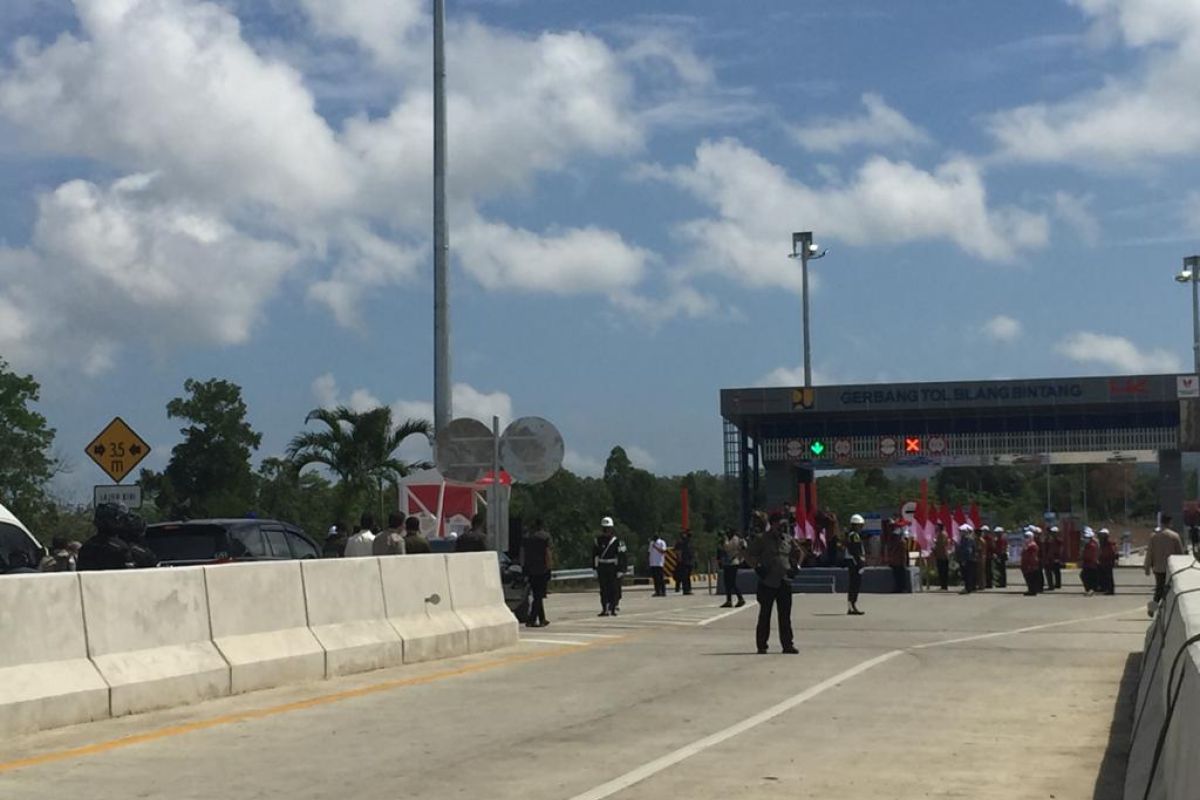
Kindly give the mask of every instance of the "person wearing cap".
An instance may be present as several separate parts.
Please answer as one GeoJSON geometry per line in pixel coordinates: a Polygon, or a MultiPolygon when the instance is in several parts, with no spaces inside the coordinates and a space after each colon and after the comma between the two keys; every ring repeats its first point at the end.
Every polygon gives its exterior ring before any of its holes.
{"type": "Polygon", "coordinates": [[[52,541],[49,555],[43,558],[38,568],[42,572],[68,572],[76,570],[76,560],[70,549],[70,540],[62,536],[55,536],[52,541]]]}
{"type": "Polygon", "coordinates": [[[347,524],[341,521],[337,522],[328,529],[322,548],[322,558],[339,558],[343,557],[348,536],[347,532],[348,528],[347,524]]]}
{"type": "Polygon", "coordinates": [[[1035,529],[1031,527],[1024,530],[1024,542],[1021,557],[1021,569],[1026,582],[1027,590],[1024,596],[1035,596],[1042,590],[1042,571],[1039,545],[1036,538],[1035,529]]]}
{"type": "Polygon", "coordinates": [[[77,570],[82,571],[119,570],[126,569],[132,560],[128,544],[120,536],[121,519],[129,512],[124,505],[112,503],[102,503],[96,506],[94,514],[94,524],[97,532],[82,545],[77,560],[77,570]]]}
{"type": "Polygon", "coordinates": [[[1099,543],[1098,566],[1098,590],[1106,595],[1115,595],[1115,567],[1118,561],[1118,553],[1116,543],[1107,528],[1102,528],[1098,534],[1099,543]]]}
{"type": "Polygon", "coordinates": [[[993,581],[991,573],[992,557],[992,538],[989,525],[983,524],[978,530],[978,551],[977,588],[982,589],[992,589],[993,581]]]}
{"type": "Polygon", "coordinates": [[[598,578],[602,611],[598,616],[604,617],[618,615],[620,598],[620,581],[625,572],[627,553],[626,546],[615,534],[614,523],[612,517],[604,517],[601,521],[601,533],[597,538],[593,553],[593,565],[598,578]]]}
{"type": "Polygon", "coordinates": [[[1161,514],[1160,524],[1152,535],[1147,549],[1144,564],[1144,571],[1147,576],[1153,571],[1155,578],[1155,587],[1153,601],[1149,613],[1153,617],[1153,606],[1164,599],[1167,587],[1168,560],[1171,555],[1183,555],[1185,551],[1181,537],[1169,527],[1172,519],[1170,515],[1161,514]]]}
{"type": "Polygon", "coordinates": [[[968,523],[964,523],[959,526],[960,537],[955,552],[956,558],[959,564],[963,585],[962,594],[972,594],[976,589],[976,577],[978,544],[975,536],[973,527],[968,523]]]}
{"type": "Polygon", "coordinates": [[[1002,526],[997,525],[993,531],[993,568],[995,575],[995,588],[1003,589],[1007,588],[1007,575],[1008,543],[1007,534],[1002,526]]]}
{"type": "Polygon", "coordinates": [[[1080,559],[1081,571],[1080,577],[1083,585],[1085,596],[1092,596],[1098,587],[1099,546],[1096,540],[1095,532],[1089,527],[1085,527],[1082,535],[1083,545],[1080,559]]]}
{"type": "Polygon", "coordinates": [[[756,630],[757,653],[766,654],[768,650],[772,609],[776,609],[778,630],[782,653],[797,654],[791,620],[792,588],[787,576],[795,573],[800,555],[799,545],[784,521],[782,514],[775,512],[769,516],[766,530],[751,541],[745,557],[758,577],[757,597],[759,612],[756,630]]]}
{"type": "Polygon", "coordinates": [[[865,562],[865,554],[861,532],[865,525],[865,518],[858,513],[851,515],[849,529],[845,537],[845,549],[843,565],[848,569],[848,590],[847,594],[848,604],[848,615],[861,615],[865,613],[857,608],[857,602],[861,586],[861,571],[865,562]]]}
{"type": "Polygon", "coordinates": [[[950,566],[950,545],[949,538],[942,523],[936,523],[936,534],[933,549],[933,555],[936,565],[939,583],[941,591],[948,591],[950,566]]]}
{"type": "MultiPolygon", "coordinates": [[[[1058,590],[1062,588],[1063,546],[1058,526],[1051,526],[1045,538],[1044,559],[1044,569],[1046,585],[1049,590],[1058,590]]],[[[1035,528],[1035,533],[1042,534],[1041,528],[1035,528]]]]}

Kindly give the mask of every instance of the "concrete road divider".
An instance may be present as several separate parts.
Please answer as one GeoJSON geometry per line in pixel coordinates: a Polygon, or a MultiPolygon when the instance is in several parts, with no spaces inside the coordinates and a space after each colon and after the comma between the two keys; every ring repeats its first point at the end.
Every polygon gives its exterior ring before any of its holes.
{"type": "Polygon", "coordinates": [[[88,660],[79,582],[76,574],[36,575],[0,576],[0,738],[43,729],[86,722],[107,717],[109,713],[109,689],[93,664],[88,660]]]}
{"type": "Polygon", "coordinates": [[[1168,595],[1160,605],[1151,628],[1142,664],[1124,794],[1125,800],[1142,800],[1149,784],[1151,800],[1166,800],[1195,796],[1200,782],[1200,762],[1196,757],[1196,742],[1200,740],[1200,641],[1184,646],[1188,640],[1200,634],[1200,569],[1188,555],[1170,558],[1170,569],[1174,575],[1168,595]],[[1160,740],[1162,747],[1156,758],[1160,740]]]}
{"type": "Polygon", "coordinates": [[[450,554],[446,556],[451,598],[454,610],[467,628],[470,653],[482,652],[516,644],[519,634],[517,621],[505,604],[497,554],[492,552],[450,554]]]}
{"type": "Polygon", "coordinates": [[[387,618],[403,640],[404,663],[414,663],[466,654],[469,650],[467,628],[453,609],[445,554],[405,556],[386,556],[379,558],[387,618]]]}
{"type": "Polygon", "coordinates": [[[212,641],[203,568],[196,567],[189,568],[83,573],[79,573],[89,656],[110,688],[110,709],[113,716],[191,703],[230,694],[230,668],[212,641]]]}
{"type": "Polygon", "coordinates": [[[235,694],[259,689],[325,678],[325,652],[307,626],[307,615],[300,561],[219,565],[204,568],[213,641],[231,667],[231,691],[235,694]]]}
{"type": "Polygon", "coordinates": [[[346,558],[301,562],[306,605],[310,629],[326,652],[326,673],[328,677],[396,666],[403,663],[403,649],[400,636],[387,620],[379,561],[375,558],[346,558]]]}

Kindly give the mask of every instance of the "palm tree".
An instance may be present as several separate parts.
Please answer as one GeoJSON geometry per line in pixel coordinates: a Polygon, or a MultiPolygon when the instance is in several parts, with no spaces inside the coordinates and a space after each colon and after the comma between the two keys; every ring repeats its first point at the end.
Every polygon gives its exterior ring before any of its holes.
{"type": "Polygon", "coordinates": [[[431,467],[428,462],[406,462],[396,457],[395,452],[405,440],[414,435],[432,436],[432,426],[427,420],[409,419],[398,425],[393,424],[391,408],[379,407],[361,413],[344,406],[331,409],[321,408],[310,411],[305,420],[306,424],[315,420],[325,424],[326,430],[303,432],[294,437],[287,449],[288,458],[298,470],[312,464],[324,465],[339,478],[339,518],[344,518],[362,495],[374,486],[381,487],[385,481],[394,485],[411,471],[431,467]]]}

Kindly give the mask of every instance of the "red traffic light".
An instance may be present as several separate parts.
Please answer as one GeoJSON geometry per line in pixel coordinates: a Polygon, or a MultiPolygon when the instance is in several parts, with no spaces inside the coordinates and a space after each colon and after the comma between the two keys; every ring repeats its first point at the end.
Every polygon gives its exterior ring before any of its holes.
{"type": "Polygon", "coordinates": [[[920,453],[922,450],[921,438],[917,437],[905,437],[905,452],[909,454],[920,453]]]}

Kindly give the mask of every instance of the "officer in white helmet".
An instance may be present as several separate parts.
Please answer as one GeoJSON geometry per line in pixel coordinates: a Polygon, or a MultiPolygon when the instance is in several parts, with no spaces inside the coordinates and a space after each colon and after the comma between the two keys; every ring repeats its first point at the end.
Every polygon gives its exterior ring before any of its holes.
{"type": "Polygon", "coordinates": [[[960,567],[963,584],[962,594],[970,594],[977,590],[978,544],[974,534],[974,527],[968,522],[963,522],[958,528],[960,536],[955,551],[955,555],[960,567]]]}
{"type": "Polygon", "coordinates": [[[599,584],[602,610],[598,616],[604,617],[618,615],[621,592],[620,582],[626,570],[627,552],[626,546],[615,534],[614,523],[612,517],[604,517],[601,521],[601,532],[597,538],[593,556],[593,566],[596,571],[599,584]]]}
{"type": "Polygon", "coordinates": [[[845,537],[845,552],[843,564],[848,569],[848,615],[864,615],[862,611],[856,607],[861,585],[861,571],[865,563],[865,557],[861,532],[865,525],[865,520],[862,515],[856,513],[850,517],[848,530],[845,537]]]}
{"type": "Polygon", "coordinates": [[[1035,528],[1028,526],[1024,532],[1024,539],[1021,557],[1021,568],[1027,587],[1026,596],[1035,596],[1042,591],[1043,584],[1040,549],[1036,537],[1035,528]]]}

